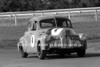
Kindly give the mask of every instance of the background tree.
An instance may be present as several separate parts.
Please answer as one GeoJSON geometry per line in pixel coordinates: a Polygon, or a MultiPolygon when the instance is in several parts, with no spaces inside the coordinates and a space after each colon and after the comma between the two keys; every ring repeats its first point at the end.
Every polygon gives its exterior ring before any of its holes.
{"type": "Polygon", "coordinates": [[[75,8],[90,7],[94,7],[98,6],[99,8],[100,4],[100,0],[0,0],[0,12],[15,11],[28,11],[41,10],[56,9],[60,9],[75,8]]]}

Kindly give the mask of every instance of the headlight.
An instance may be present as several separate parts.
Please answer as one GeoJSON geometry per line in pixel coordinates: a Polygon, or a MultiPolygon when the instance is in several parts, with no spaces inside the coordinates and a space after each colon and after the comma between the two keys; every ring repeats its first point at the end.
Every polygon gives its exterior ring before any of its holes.
{"type": "Polygon", "coordinates": [[[86,40],[86,36],[84,34],[81,38],[81,40],[86,40]]]}
{"type": "Polygon", "coordinates": [[[46,37],[46,35],[42,35],[42,37],[40,38],[45,39],[46,37]]]}
{"type": "Polygon", "coordinates": [[[79,34],[80,39],[82,40],[86,40],[86,36],[83,34],[79,34]]]}

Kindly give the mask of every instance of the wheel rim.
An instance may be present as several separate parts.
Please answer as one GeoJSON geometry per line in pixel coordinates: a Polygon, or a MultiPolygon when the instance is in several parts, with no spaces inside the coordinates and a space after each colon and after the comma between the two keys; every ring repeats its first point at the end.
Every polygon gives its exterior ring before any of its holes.
{"type": "Polygon", "coordinates": [[[40,44],[38,46],[38,56],[42,55],[41,54],[41,47],[39,46],[40,44]]]}
{"type": "Polygon", "coordinates": [[[22,47],[20,47],[20,53],[23,54],[24,52],[22,47]]]}

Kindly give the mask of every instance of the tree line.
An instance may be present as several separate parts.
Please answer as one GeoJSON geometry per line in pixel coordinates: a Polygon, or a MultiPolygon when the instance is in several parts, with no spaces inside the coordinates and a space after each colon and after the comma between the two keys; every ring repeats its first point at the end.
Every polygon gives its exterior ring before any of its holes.
{"type": "Polygon", "coordinates": [[[17,11],[28,11],[43,10],[47,10],[50,9],[48,10],[53,9],[63,9],[72,8],[76,8],[91,7],[99,7],[100,5],[100,0],[0,0],[0,12],[10,12],[14,11],[12,12],[17,11]]]}

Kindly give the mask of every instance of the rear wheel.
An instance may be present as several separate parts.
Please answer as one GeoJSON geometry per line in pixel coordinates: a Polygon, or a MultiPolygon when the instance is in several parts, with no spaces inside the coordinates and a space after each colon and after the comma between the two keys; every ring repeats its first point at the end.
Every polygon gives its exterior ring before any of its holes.
{"type": "Polygon", "coordinates": [[[45,59],[46,55],[46,50],[42,50],[40,46],[40,43],[37,48],[38,52],[38,58],[41,59],[45,59]]]}
{"type": "Polygon", "coordinates": [[[22,58],[27,58],[28,54],[29,53],[24,52],[22,45],[20,48],[20,51],[22,58]]]}
{"type": "Polygon", "coordinates": [[[86,52],[86,49],[79,49],[77,52],[78,57],[84,57],[86,52]]]}
{"type": "Polygon", "coordinates": [[[59,56],[61,57],[65,57],[65,53],[60,53],[59,56]]]}

